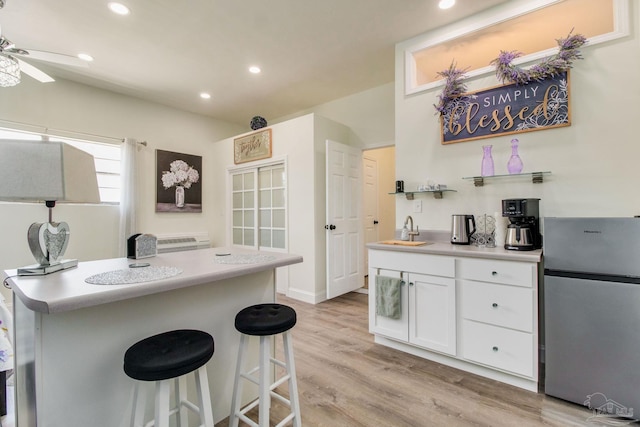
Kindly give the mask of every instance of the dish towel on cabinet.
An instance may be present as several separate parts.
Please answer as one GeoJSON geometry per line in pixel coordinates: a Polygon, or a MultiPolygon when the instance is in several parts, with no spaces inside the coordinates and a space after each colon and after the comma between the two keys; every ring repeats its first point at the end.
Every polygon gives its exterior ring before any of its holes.
{"type": "Polygon", "coordinates": [[[375,284],[376,288],[376,314],[393,319],[399,319],[401,316],[401,287],[404,283],[402,279],[398,278],[377,275],[375,284]]]}

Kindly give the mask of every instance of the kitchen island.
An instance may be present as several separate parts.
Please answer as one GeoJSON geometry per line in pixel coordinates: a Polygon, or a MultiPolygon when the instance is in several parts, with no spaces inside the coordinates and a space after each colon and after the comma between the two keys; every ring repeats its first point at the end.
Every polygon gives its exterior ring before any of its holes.
{"type": "Polygon", "coordinates": [[[288,254],[221,248],[199,250],[158,255],[141,261],[122,258],[78,263],[78,267],[45,276],[15,276],[15,271],[4,271],[4,277],[14,293],[16,424],[22,427],[38,426],[42,427],[67,426],[118,427],[128,425],[134,381],[125,375],[122,368],[124,353],[129,346],[143,338],[172,329],[198,329],[210,333],[215,338],[215,353],[207,365],[215,422],[229,416],[235,363],[240,336],[234,328],[234,315],[247,305],[275,301],[275,268],[302,262],[302,257],[288,254]],[[84,280],[95,275],[108,281],[114,276],[110,272],[128,272],[134,262],[148,262],[152,269],[170,269],[174,277],[129,284],[89,284],[84,280]]]}

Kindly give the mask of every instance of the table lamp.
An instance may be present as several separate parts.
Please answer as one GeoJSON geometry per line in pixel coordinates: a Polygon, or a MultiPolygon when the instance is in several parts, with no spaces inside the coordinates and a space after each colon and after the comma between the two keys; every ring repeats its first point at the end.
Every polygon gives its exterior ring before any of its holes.
{"type": "Polygon", "coordinates": [[[52,212],[56,202],[75,203],[96,203],[100,202],[93,156],[70,145],[60,142],[9,140],[1,140],[0,145],[0,200],[19,202],[44,202],[49,209],[48,222],[32,224],[28,229],[27,238],[29,247],[38,264],[19,268],[18,275],[43,275],[77,266],[77,259],[62,259],[69,241],[69,225],[64,222],[53,222],[52,212]]]}

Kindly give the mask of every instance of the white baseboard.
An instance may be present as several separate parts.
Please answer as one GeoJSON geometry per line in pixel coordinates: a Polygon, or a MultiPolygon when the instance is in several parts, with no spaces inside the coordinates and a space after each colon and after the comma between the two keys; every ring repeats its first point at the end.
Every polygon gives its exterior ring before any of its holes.
{"type": "Polygon", "coordinates": [[[305,291],[293,288],[289,288],[289,289],[286,295],[291,298],[308,303],[313,304],[317,304],[326,300],[326,292],[322,292],[319,294],[312,293],[305,291]]]}

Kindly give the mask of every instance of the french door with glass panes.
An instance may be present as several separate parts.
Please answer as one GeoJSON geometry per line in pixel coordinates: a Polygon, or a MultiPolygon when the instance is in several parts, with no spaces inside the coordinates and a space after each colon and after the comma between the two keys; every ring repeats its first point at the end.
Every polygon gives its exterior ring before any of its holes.
{"type": "Polygon", "coordinates": [[[282,251],[287,250],[286,203],[286,170],[284,162],[259,167],[245,168],[231,171],[232,215],[232,244],[238,246],[244,246],[258,249],[282,251]]]}

